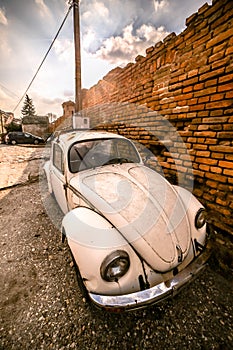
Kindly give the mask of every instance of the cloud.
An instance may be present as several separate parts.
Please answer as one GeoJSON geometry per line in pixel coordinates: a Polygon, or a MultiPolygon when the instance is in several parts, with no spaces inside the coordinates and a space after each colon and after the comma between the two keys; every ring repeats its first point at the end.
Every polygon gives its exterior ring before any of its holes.
{"type": "Polygon", "coordinates": [[[0,24],[2,24],[6,26],[8,25],[8,21],[6,15],[5,14],[5,10],[1,8],[0,9],[0,24]]]}
{"type": "Polygon", "coordinates": [[[111,35],[112,20],[115,16],[111,20],[110,10],[105,6],[103,2],[95,1],[93,2],[89,1],[89,3],[85,4],[84,7],[81,20],[81,24],[83,36],[83,43],[86,50],[93,53],[97,50],[101,43],[103,39],[109,36],[109,32],[111,35]]]}
{"type": "Polygon", "coordinates": [[[0,30],[0,38],[1,36],[0,45],[1,59],[3,60],[5,58],[9,59],[10,57],[11,52],[12,54],[12,50],[10,46],[9,45],[9,44],[6,33],[5,33],[0,30]]]}
{"type": "Polygon", "coordinates": [[[99,22],[106,21],[107,18],[108,20],[109,14],[109,9],[105,6],[103,2],[101,2],[95,1],[95,2],[91,4],[91,3],[87,10],[83,13],[82,18],[83,21],[88,22],[90,22],[95,16],[95,21],[99,22]]]}
{"type": "Polygon", "coordinates": [[[134,59],[137,55],[145,53],[146,48],[153,45],[162,39],[169,34],[162,26],[155,28],[154,26],[150,25],[143,24],[140,28],[137,29],[135,35],[133,29],[133,24],[131,23],[130,25],[126,26],[123,30],[122,36],[113,37],[113,36],[103,41],[102,47],[96,52],[95,56],[108,61],[112,64],[119,64],[123,65],[134,59]]]}
{"type": "Polygon", "coordinates": [[[168,0],[154,0],[154,6],[155,12],[158,12],[167,8],[168,8],[169,4],[168,0]]]}
{"type": "Polygon", "coordinates": [[[65,90],[63,93],[64,97],[74,98],[74,91],[70,90],[65,90]]]}
{"type": "Polygon", "coordinates": [[[5,12],[4,8],[0,8],[0,38],[1,36],[0,45],[0,53],[1,59],[3,59],[8,56],[11,52],[11,49],[8,43],[8,20],[5,14],[5,12]]]}
{"type": "Polygon", "coordinates": [[[51,16],[50,11],[46,4],[45,4],[43,0],[35,0],[35,2],[39,9],[39,14],[40,12],[41,17],[49,17],[51,16]]]}
{"type": "Polygon", "coordinates": [[[65,38],[61,39],[57,39],[54,44],[54,49],[57,56],[60,61],[68,62],[71,60],[74,53],[74,45],[72,40],[70,39],[65,38]]]}

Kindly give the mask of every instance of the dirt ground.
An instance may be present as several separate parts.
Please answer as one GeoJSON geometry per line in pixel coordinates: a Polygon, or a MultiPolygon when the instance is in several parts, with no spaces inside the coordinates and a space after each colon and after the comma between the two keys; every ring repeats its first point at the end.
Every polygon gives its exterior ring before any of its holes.
{"type": "MultiPolygon", "coordinates": [[[[41,191],[41,182],[35,182],[0,191],[0,254],[1,258],[0,271],[0,350],[51,349],[77,349],[82,350],[101,349],[169,349],[233,349],[233,315],[232,272],[225,266],[223,258],[226,254],[221,255],[216,247],[208,268],[191,284],[179,293],[174,299],[170,299],[148,309],[126,314],[112,314],[100,311],[89,305],[80,292],[68,247],[60,241],[60,233],[54,223],[61,221],[61,215],[53,199],[41,191]],[[48,215],[47,208],[53,211],[53,222],[48,215]]],[[[227,253],[228,246],[220,235],[217,239],[222,242],[227,253]]]]}

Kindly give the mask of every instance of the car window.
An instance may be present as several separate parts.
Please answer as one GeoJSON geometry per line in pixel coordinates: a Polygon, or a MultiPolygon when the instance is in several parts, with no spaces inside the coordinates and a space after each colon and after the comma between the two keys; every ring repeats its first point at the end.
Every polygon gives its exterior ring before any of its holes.
{"type": "Polygon", "coordinates": [[[136,163],[141,162],[137,151],[134,146],[129,140],[123,139],[113,138],[108,139],[101,139],[84,141],[76,143],[70,148],[69,153],[69,167],[70,171],[74,173],[80,171],[91,168],[102,166],[109,164],[122,163],[136,163]]]}
{"type": "Polygon", "coordinates": [[[64,173],[64,167],[63,156],[63,152],[61,148],[58,144],[54,144],[53,151],[53,164],[60,172],[64,173]]]}

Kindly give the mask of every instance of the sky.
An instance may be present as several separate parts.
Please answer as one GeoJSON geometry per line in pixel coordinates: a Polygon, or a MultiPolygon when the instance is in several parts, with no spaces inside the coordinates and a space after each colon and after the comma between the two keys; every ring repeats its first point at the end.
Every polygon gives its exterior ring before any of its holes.
{"type": "MultiPolygon", "coordinates": [[[[89,88],[97,83],[111,70],[118,66],[123,67],[130,62],[135,62],[135,58],[139,55],[146,55],[145,51],[172,32],[179,34],[186,28],[185,20],[199,9],[206,2],[210,5],[212,0],[80,0],[80,19],[82,88],[89,88]]],[[[19,103],[39,67],[58,31],[70,7],[69,1],[63,0],[0,0],[0,109],[9,112],[14,112],[15,117],[20,117],[24,99],[19,103]]],[[[63,113],[62,103],[69,100],[74,101],[75,83],[74,49],[73,34],[73,11],[71,10],[60,33],[31,86],[27,93],[32,100],[38,115],[56,114],[59,118],[63,113]]]]}

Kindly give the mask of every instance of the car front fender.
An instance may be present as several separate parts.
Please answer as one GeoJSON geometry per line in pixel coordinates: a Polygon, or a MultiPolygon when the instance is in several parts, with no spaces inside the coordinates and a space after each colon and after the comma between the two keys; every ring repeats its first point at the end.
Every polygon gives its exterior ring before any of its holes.
{"type": "Polygon", "coordinates": [[[120,233],[111,223],[98,213],[92,209],[87,207],[77,207],[65,215],[62,222],[62,233],[66,236],[68,243],[85,285],[88,291],[111,294],[121,294],[127,291],[132,292],[138,289],[138,275],[143,273],[141,262],[126,240],[120,233]],[[118,282],[107,282],[102,279],[100,272],[101,264],[108,255],[119,249],[127,252],[130,258],[131,266],[126,275],[121,278],[118,282]]]}
{"type": "Polygon", "coordinates": [[[86,207],[77,207],[66,214],[62,222],[62,227],[68,240],[74,242],[79,245],[82,245],[94,250],[103,249],[107,249],[110,247],[115,247],[117,249],[127,243],[123,236],[119,232],[112,224],[101,215],[97,212],[90,208],[86,207]]]}

